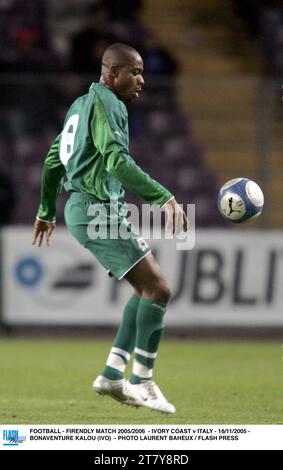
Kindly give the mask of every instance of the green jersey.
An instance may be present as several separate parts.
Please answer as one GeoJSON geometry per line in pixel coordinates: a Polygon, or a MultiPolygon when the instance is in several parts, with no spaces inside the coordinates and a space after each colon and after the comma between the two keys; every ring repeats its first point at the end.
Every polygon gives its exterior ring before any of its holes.
{"type": "Polygon", "coordinates": [[[62,188],[65,173],[67,177],[64,187],[67,191],[88,193],[103,202],[114,200],[122,201],[124,196],[123,186],[130,190],[147,202],[162,207],[173,197],[171,193],[142,170],[129,155],[128,113],[125,104],[109,89],[105,85],[98,83],[93,83],[90,87],[88,94],[79,97],[71,106],[65,118],[62,132],[57,136],[48,153],[44,163],[41,190],[41,199],[37,217],[45,221],[55,221],[56,207],[56,200],[62,188]]]}

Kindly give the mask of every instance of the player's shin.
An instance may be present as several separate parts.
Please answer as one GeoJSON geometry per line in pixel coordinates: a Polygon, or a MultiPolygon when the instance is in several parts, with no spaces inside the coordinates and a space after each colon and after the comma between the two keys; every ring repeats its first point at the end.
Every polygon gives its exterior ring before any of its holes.
{"type": "Polygon", "coordinates": [[[106,363],[106,365],[102,373],[103,376],[110,380],[119,380],[123,378],[126,366],[130,359],[133,350],[135,346],[136,336],[136,320],[140,297],[133,295],[129,300],[125,307],[120,325],[106,363]]]}
{"type": "Polygon", "coordinates": [[[137,320],[137,334],[135,348],[135,355],[133,367],[133,372],[129,381],[133,384],[137,384],[145,380],[151,380],[155,360],[157,356],[157,352],[164,328],[163,325],[163,317],[165,313],[167,305],[159,302],[152,302],[146,299],[141,299],[139,305],[137,320]]]}

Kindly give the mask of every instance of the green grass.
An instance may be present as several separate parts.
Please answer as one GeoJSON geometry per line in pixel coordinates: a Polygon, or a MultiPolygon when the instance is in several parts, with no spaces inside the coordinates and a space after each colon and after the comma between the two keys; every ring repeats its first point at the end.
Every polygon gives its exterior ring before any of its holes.
{"type": "Polygon", "coordinates": [[[254,342],[210,342],[172,341],[164,340],[161,346],[157,363],[155,379],[168,398],[175,404],[177,411],[175,415],[162,415],[144,408],[135,409],[120,405],[109,398],[97,396],[91,389],[91,382],[101,370],[111,345],[111,341],[89,340],[21,340],[14,339],[0,341],[0,424],[7,424],[143,424],[283,424],[283,373],[282,350],[280,343],[254,342]]]}

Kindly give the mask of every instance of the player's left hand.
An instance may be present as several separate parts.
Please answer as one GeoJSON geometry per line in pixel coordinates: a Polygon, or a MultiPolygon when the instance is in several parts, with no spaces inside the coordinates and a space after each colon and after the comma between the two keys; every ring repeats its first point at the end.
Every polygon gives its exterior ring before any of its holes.
{"type": "Polygon", "coordinates": [[[51,242],[51,236],[53,231],[55,227],[55,223],[42,221],[43,220],[36,219],[34,225],[34,237],[32,243],[32,245],[38,245],[40,248],[43,242],[44,234],[46,235],[46,242],[47,246],[50,246],[51,242]]]}

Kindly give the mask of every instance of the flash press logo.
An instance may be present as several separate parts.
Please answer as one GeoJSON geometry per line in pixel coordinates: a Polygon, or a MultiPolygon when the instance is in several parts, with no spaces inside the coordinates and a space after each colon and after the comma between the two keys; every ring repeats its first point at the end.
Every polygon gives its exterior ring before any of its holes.
{"type": "Polygon", "coordinates": [[[11,430],[3,430],[3,446],[17,446],[25,441],[26,441],[26,436],[19,436],[19,434],[18,430],[13,430],[9,429],[11,430]]]}

